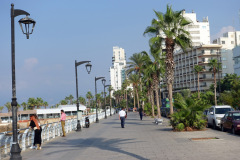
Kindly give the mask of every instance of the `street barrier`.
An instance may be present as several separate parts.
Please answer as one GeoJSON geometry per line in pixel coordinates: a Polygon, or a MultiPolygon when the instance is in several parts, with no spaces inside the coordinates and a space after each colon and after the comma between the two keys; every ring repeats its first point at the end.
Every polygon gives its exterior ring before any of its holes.
{"type": "MultiPolygon", "coordinates": [[[[41,125],[42,129],[42,135],[41,133],[42,139],[42,144],[53,139],[62,135],[62,127],[60,122],[54,122],[56,123],[52,123],[41,125]]],[[[33,148],[34,137],[34,133],[32,129],[28,128],[24,128],[26,129],[22,129],[18,130],[18,142],[20,147],[22,151],[24,151],[29,148],[33,148]]],[[[12,142],[12,131],[8,131],[10,132],[4,132],[0,133],[0,160],[10,155],[10,153],[12,142]]],[[[65,127],[66,134],[72,131],[76,130],[77,122],[77,118],[73,119],[66,120],[65,127]]],[[[88,115],[90,123],[94,123],[96,120],[96,116],[95,114],[93,115],[88,115]]],[[[105,118],[105,112],[103,112],[98,114],[99,121],[100,120],[105,118]]],[[[84,127],[85,123],[85,117],[83,117],[80,121],[81,126],[84,127]]],[[[110,114],[110,110],[107,110],[107,116],[111,115],[110,114]]],[[[114,108],[112,109],[112,116],[115,112],[114,108]]]]}

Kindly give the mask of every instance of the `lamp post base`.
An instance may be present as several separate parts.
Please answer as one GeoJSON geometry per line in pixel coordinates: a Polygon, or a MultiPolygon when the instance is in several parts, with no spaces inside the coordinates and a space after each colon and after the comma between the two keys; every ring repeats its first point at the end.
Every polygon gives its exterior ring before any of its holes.
{"type": "Polygon", "coordinates": [[[81,131],[80,119],[79,121],[78,119],[77,123],[77,127],[76,131],[79,132],[77,131],[81,131]]]}
{"type": "Polygon", "coordinates": [[[105,119],[107,119],[107,116],[105,114],[105,119]]]}
{"type": "Polygon", "coordinates": [[[110,115],[111,116],[112,116],[111,112],[110,115]]]}
{"type": "Polygon", "coordinates": [[[20,153],[21,153],[21,150],[18,143],[14,144],[12,144],[11,151],[11,153],[10,160],[22,160],[22,157],[20,153]]]}
{"type": "Polygon", "coordinates": [[[96,119],[96,123],[99,123],[99,119],[97,117],[96,119]]]}

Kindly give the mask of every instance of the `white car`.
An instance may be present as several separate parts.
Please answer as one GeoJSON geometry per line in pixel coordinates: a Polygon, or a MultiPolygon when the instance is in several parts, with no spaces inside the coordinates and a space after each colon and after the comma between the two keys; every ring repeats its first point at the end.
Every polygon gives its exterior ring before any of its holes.
{"type": "Polygon", "coordinates": [[[222,118],[223,118],[226,112],[231,111],[233,111],[233,108],[230,106],[226,105],[222,105],[220,106],[213,106],[210,108],[209,109],[207,113],[207,127],[213,126],[211,127],[214,129],[218,128],[216,127],[220,128],[221,117],[222,118]]]}

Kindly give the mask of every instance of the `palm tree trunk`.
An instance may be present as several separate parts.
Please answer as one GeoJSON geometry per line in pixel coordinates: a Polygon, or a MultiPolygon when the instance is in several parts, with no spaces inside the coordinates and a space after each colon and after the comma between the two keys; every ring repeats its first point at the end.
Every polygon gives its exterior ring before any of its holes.
{"type": "Polygon", "coordinates": [[[140,106],[139,99],[138,90],[136,89],[137,100],[138,104],[138,109],[140,106]]]}
{"type": "Polygon", "coordinates": [[[200,99],[200,92],[199,79],[199,71],[197,75],[198,75],[198,99],[200,99]]]}
{"type": "Polygon", "coordinates": [[[216,72],[214,72],[214,87],[215,101],[215,107],[217,104],[216,91],[216,72]]]}
{"type": "Polygon", "coordinates": [[[170,114],[173,114],[173,105],[172,101],[173,103],[172,98],[172,84],[168,84],[169,93],[169,97],[170,109],[170,114]]]}
{"type": "Polygon", "coordinates": [[[135,93],[135,88],[133,92],[134,100],[134,109],[136,107],[135,96],[136,96],[135,93]]]}
{"type": "Polygon", "coordinates": [[[158,83],[154,82],[155,84],[154,85],[154,89],[156,97],[157,106],[158,118],[161,118],[161,114],[160,109],[159,100],[158,87],[158,83]]]}
{"type": "Polygon", "coordinates": [[[154,99],[153,90],[150,91],[150,96],[152,109],[152,116],[155,117],[155,113],[153,112],[155,112],[154,105],[154,99]]]}

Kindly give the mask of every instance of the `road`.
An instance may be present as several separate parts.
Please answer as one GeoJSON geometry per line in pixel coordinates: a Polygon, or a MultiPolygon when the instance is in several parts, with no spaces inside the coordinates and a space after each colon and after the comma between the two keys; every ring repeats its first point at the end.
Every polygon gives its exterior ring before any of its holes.
{"type": "Polygon", "coordinates": [[[112,160],[184,160],[216,160],[239,159],[240,137],[239,135],[233,135],[229,133],[210,129],[205,131],[185,132],[173,132],[166,118],[163,125],[157,125],[153,123],[153,119],[145,116],[141,122],[138,114],[130,112],[126,121],[125,128],[121,128],[119,118],[118,120],[118,115],[114,115],[97,123],[91,124],[90,128],[83,128],[81,132],[72,132],[67,135],[67,137],[59,137],[43,144],[42,150],[28,150],[22,153],[23,160],[41,160],[45,159],[52,160],[112,160]],[[216,137],[220,139],[212,140],[202,140],[194,141],[190,138],[203,138],[205,137],[216,137]]]}

